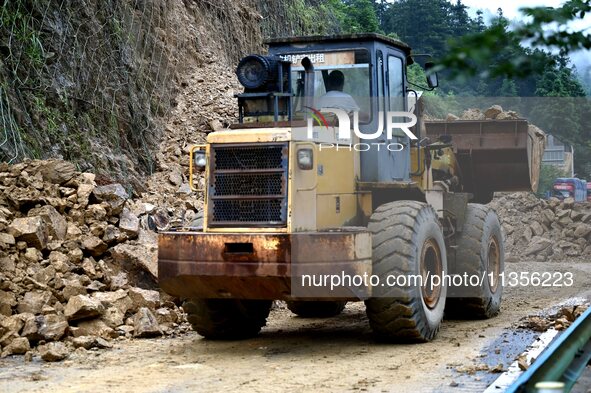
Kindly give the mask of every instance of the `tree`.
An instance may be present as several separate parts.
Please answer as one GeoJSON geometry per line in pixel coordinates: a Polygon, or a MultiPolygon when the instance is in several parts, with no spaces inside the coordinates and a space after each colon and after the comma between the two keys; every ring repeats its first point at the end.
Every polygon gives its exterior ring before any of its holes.
{"type": "Polygon", "coordinates": [[[540,175],[538,189],[536,194],[540,197],[545,197],[549,192],[551,193],[553,189],[554,179],[562,177],[567,177],[566,172],[560,168],[554,165],[542,164],[540,170],[540,175]]]}
{"type": "Polygon", "coordinates": [[[380,25],[374,4],[372,0],[329,0],[328,3],[333,12],[340,21],[343,32],[348,33],[377,32],[381,32],[380,25]]]}
{"type": "Polygon", "coordinates": [[[486,27],[484,21],[483,15],[483,11],[481,10],[477,10],[476,15],[477,15],[476,24],[476,32],[480,32],[479,33],[484,31],[486,27]]]}
{"type": "Polygon", "coordinates": [[[506,78],[502,80],[502,84],[498,94],[499,97],[515,97],[518,95],[517,92],[517,88],[516,84],[514,80],[506,78]]]}
{"type": "Polygon", "coordinates": [[[451,24],[451,29],[454,36],[462,36],[469,33],[473,30],[474,26],[473,22],[468,15],[467,11],[467,7],[460,1],[462,0],[458,0],[454,5],[450,7],[450,13],[452,17],[451,24]]]}
{"type": "MultiPolygon", "coordinates": [[[[582,49],[591,49],[591,34],[587,30],[575,31],[564,29],[565,25],[574,20],[581,19],[591,10],[591,0],[568,0],[561,7],[555,8],[547,7],[525,8],[521,9],[527,21],[518,25],[512,30],[510,35],[520,41],[527,40],[531,46],[555,49],[567,53],[582,49]]],[[[464,73],[476,74],[480,68],[487,67],[492,76],[524,77],[533,72],[539,71],[539,63],[535,57],[523,57],[498,63],[494,67],[488,67],[497,53],[502,50],[507,38],[507,31],[501,26],[494,26],[484,31],[469,35],[458,41],[451,47],[450,53],[441,59],[441,67],[461,67],[464,73]]],[[[499,19],[504,18],[500,9],[499,19]]]]}

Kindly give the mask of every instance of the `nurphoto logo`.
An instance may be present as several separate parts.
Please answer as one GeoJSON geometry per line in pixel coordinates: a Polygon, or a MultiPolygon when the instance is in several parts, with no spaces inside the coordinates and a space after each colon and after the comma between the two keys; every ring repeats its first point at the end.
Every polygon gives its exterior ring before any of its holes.
{"type": "MultiPolygon", "coordinates": [[[[401,111],[389,111],[384,114],[382,111],[378,112],[378,126],[374,133],[365,133],[360,130],[359,125],[359,111],[352,111],[353,125],[352,129],[355,135],[361,140],[377,140],[383,138],[384,128],[384,118],[387,143],[383,142],[363,143],[350,144],[346,147],[358,151],[366,151],[374,147],[379,150],[384,147],[391,151],[398,151],[403,150],[404,145],[400,143],[389,143],[394,137],[394,130],[397,129],[402,131],[409,139],[414,140],[418,139],[410,129],[417,124],[417,118],[413,113],[401,111]],[[400,121],[403,119],[408,119],[408,121],[400,121]]],[[[307,139],[314,139],[318,137],[318,131],[314,131],[314,124],[316,123],[327,130],[331,127],[326,117],[327,114],[333,114],[338,120],[337,139],[340,141],[347,141],[351,139],[351,120],[350,115],[346,110],[335,108],[321,108],[320,110],[310,107],[305,107],[311,111],[311,115],[307,120],[307,139]]],[[[320,143],[319,150],[332,148],[339,149],[339,146],[331,143],[320,143]]]]}

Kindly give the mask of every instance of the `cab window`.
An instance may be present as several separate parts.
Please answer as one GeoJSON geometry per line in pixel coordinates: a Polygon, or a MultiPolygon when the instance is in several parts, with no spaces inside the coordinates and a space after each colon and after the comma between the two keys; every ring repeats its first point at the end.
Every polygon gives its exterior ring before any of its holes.
{"type": "Polygon", "coordinates": [[[370,53],[365,49],[356,49],[321,53],[288,55],[280,55],[285,59],[292,60],[292,77],[295,100],[294,109],[295,113],[304,111],[303,88],[305,71],[301,64],[302,57],[309,57],[313,62],[315,74],[315,91],[314,95],[317,100],[331,90],[329,82],[329,77],[332,72],[337,71],[341,72],[344,77],[342,92],[351,96],[362,113],[371,113],[371,87],[370,64],[370,53]]]}
{"type": "Polygon", "coordinates": [[[394,56],[388,56],[388,84],[389,106],[389,111],[404,111],[403,73],[403,63],[401,58],[394,56]]]}

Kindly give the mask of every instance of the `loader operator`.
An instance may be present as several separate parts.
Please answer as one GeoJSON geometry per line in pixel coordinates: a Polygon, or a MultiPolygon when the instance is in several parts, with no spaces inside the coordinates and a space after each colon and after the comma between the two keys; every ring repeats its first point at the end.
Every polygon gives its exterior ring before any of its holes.
{"type": "Polygon", "coordinates": [[[343,73],[339,70],[335,70],[330,73],[326,82],[326,87],[327,93],[319,98],[317,106],[320,108],[335,108],[345,110],[350,116],[353,112],[361,110],[352,96],[347,93],[343,92],[345,77],[343,73]]]}
{"type": "Polygon", "coordinates": [[[328,76],[326,84],[327,93],[320,97],[317,104],[318,108],[334,108],[341,109],[348,113],[351,119],[353,118],[353,112],[359,112],[359,120],[362,122],[367,122],[370,118],[370,113],[360,112],[361,109],[353,97],[349,94],[343,91],[345,81],[345,77],[342,71],[338,70],[333,70],[328,76]]]}

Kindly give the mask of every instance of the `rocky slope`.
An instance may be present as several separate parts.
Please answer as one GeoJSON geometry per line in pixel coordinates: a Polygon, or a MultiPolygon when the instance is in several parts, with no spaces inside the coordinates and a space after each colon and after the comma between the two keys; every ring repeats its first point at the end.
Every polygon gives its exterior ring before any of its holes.
{"type": "MultiPolygon", "coordinates": [[[[181,119],[172,112],[188,111],[185,122],[193,121],[195,113],[205,117],[216,115],[215,106],[205,105],[187,107],[182,105],[193,100],[184,93],[205,83],[216,83],[220,87],[233,82],[231,73],[240,58],[248,53],[263,51],[263,37],[271,36],[337,32],[334,17],[315,7],[312,0],[198,0],[104,1],[14,0],[0,4],[0,131],[0,160],[14,163],[29,158],[59,158],[74,162],[80,170],[93,172],[103,181],[124,183],[139,191],[145,190],[144,176],[157,170],[159,163],[154,159],[162,138],[168,136],[169,117],[181,119]]],[[[206,104],[207,90],[196,95],[206,104]]],[[[198,122],[190,127],[201,129],[198,122]]]]}
{"type": "Polygon", "coordinates": [[[207,133],[224,129],[237,121],[237,107],[234,95],[242,90],[232,70],[216,62],[212,62],[196,68],[181,84],[181,89],[176,107],[172,110],[165,127],[165,132],[156,155],[157,169],[148,179],[146,190],[141,197],[143,201],[168,209],[175,219],[175,223],[189,223],[197,211],[202,209],[203,195],[199,193],[190,192],[188,175],[189,171],[189,151],[192,145],[204,143],[207,133]]]}

